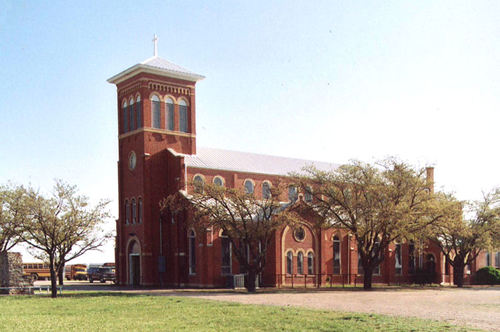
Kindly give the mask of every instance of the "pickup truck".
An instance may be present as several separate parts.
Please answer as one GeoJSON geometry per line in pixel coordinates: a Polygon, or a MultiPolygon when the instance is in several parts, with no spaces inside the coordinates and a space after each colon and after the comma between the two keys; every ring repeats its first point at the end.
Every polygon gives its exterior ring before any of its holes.
{"type": "Polygon", "coordinates": [[[112,268],[106,267],[89,267],[87,270],[87,274],[89,282],[93,283],[94,280],[98,280],[102,283],[106,282],[107,281],[111,281],[115,282],[116,281],[115,276],[115,274],[112,268]]]}

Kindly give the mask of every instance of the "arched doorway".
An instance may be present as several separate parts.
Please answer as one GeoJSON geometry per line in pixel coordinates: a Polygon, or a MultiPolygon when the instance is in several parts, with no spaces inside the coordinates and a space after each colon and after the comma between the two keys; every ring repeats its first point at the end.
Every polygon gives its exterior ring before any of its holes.
{"type": "Polygon", "coordinates": [[[140,286],[140,274],[141,276],[140,267],[140,247],[138,241],[132,240],[129,244],[128,256],[129,258],[129,284],[135,286],[140,286]]]}

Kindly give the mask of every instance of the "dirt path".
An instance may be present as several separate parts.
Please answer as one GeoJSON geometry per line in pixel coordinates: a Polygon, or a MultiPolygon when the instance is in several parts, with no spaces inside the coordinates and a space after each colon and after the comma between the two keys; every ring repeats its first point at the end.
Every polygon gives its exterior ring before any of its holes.
{"type": "Polygon", "coordinates": [[[293,306],[300,306],[309,308],[356,312],[375,313],[400,316],[410,316],[445,321],[456,325],[474,327],[489,330],[500,330],[500,287],[494,288],[472,289],[406,290],[384,290],[367,292],[355,291],[332,291],[286,292],[247,294],[235,294],[213,293],[197,294],[196,297],[213,300],[227,301],[254,304],[293,306]]]}

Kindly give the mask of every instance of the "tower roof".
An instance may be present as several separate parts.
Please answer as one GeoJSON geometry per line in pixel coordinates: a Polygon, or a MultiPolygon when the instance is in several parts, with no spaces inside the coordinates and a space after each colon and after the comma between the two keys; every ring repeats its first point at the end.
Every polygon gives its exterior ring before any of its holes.
{"type": "Polygon", "coordinates": [[[110,83],[117,84],[141,72],[151,73],[163,76],[181,79],[189,81],[196,82],[203,79],[204,76],[195,73],[157,56],[154,56],[125,70],[107,80],[110,83]]]}

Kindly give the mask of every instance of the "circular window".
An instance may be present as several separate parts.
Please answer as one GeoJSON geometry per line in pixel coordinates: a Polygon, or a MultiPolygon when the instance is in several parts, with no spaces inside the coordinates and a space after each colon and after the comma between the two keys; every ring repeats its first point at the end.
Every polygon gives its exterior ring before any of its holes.
{"type": "Polygon", "coordinates": [[[300,242],[304,241],[305,237],[305,231],[303,227],[300,226],[295,229],[293,234],[296,241],[300,242]]]}

